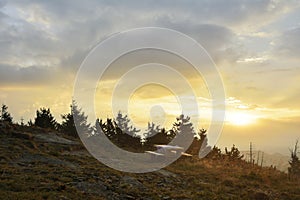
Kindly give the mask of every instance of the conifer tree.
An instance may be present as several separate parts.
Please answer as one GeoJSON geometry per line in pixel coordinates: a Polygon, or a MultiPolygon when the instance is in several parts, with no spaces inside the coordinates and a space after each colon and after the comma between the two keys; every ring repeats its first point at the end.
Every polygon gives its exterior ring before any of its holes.
{"type": "Polygon", "coordinates": [[[291,148],[290,150],[291,154],[291,158],[289,162],[290,166],[288,169],[289,177],[292,178],[300,178],[300,161],[298,155],[298,142],[297,140],[295,146],[293,150],[291,148]]]}
{"type": "Polygon", "coordinates": [[[155,149],[154,146],[156,144],[166,144],[170,143],[175,136],[176,135],[174,131],[168,131],[164,128],[160,128],[157,124],[156,126],[152,121],[152,123],[148,122],[148,126],[147,129],[143,135],[144,139],[145,137],[144,146],[153,150],[155,149]]]}
{"type": "Polygon", "coordinates": [[[92,130],[90,125],[87,120],[88,118],[82,110],[78,106],[75,101],[76,100],[73,100],[71,105],[70,106],[71,109],[70,113],[61,116],[63,120],[60,127],[60,131],[74,137],[76,137],[78,136],[77,131],[80,131],[80,133],[84,133],[85,134],[90,135],[92,130]],[[76,127],[75,125],[76,122],[76,127]]]}
{"type": "Polygon", "coordinates": [[[4,104],[2,104],[1,111],[1,121],[6,121],[4,122],[12,123],[12,119],[14,119],[10,116],[12,115],[8,112],[8,106],[7,106],[4,104]]]}
{"type": "Polygon", "coordinates": [[[182,113],[180,116],[176,118],[176,122],[173,125],[173,127],[171,131],[169,131],[173,133],[171,134],[176,134],[175,138],[172,140],[171,145],[176,145],[188,148],[196,135],[195,131],[194,130],[192,122],[190,121],[190,117],[186,116],[185,117],[182,113]]]}
{"type": "Polygon", "coordinates": [[[233,146],[232,145],[230,152],[227,148],[226,146],[225,149],[225,156],[226,156],[231,160],[240,160],[245,156],[242,154],[241,153],[237,147],[235,147],[234,143],[233,146]]]}
{"type": "Polygon", "coordinates": [[[106,122],[102,122],[104,121],[98,119],[95,123],[99,123],[99,126],[96,125],[96,133],[100,133],[101,131],[116,145],[122,148],[129,149],[135,151],[141,151],[142,147],[141,138],[141,136],[137,134],[141,131],[137,129],[130,124],[130,120],[127,115],[123,115],[123,114],[119,112],[115,120],[107,118],[106,122]],[[101,128],[101,130],[98,129],[101,128]]]}
{"type": "Polygon", "coordinates": [[[215,160],[220,159],[224,156],[223,155],[221,151],[221,149],[216,146],[214,146],[207,155],[206,158],[209,158],[215,160]]]}
{"type": "Polygon", "coordinates": [[[36,126],[43,128],[57,129],[58,125],[58,124],[55,119],[51,113],[50,108],[46,109],[47,108],[39,108],[41,109],[36,111],[36,116],[34,124],[36,126]]]}
{"type": "Polygon", "coordinates": [[[128,119],[128,115],[124,115],[119,111],[117,116],[115,120],[115,124],[117,128],[121,130],[122,132],[131,134],[132,136],[136,136],[139,131],[140,133],[140,130],[138,130],[130,124],[131,122],[129,118],[128,119]]]}
{"type": "Polygon", "coordinates": [[[193,141],[192,143],[186,152],[193,155],[197,155],[201,152],[199,151],[204,151],[201,153],[206,153],[208,145],[207,137],[206,132],[208,132],[204,129],[200,129],[198,133],[194,135],[193,141]]]}
{"type": "Polygon", "coordinates": [[[173,129],[175,133],[176,131],[176,134],[191,134],[193,137],[197,134],[194,131],[193,125],[191,121],[190,122],[190,117],[186,116],[186,118],[182,113],[180,116],[176,118],[176,122],[173,125],[173,129]]]}

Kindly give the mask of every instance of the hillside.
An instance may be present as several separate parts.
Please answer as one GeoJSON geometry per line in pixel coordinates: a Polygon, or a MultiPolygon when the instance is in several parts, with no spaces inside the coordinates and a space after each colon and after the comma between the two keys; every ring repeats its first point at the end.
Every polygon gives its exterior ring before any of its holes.
{"type": "Polygon", "coordinates": [[[144,174],[133,174],[120,172],[107,167],[89,155],[87,151],[83,148],[79,140],[64,137],[59,133],[43,129],[13,125],[1,124],[0,129],[0,199],[7,199],[244,199],[300,199],[300,183],[289,181],[285,173],[269,168],[253,167],[242,161],[230,162],[205,159],[199,160],[195,158],[189,159],[181,159],[164,169],[155,172],[144,174]]]}

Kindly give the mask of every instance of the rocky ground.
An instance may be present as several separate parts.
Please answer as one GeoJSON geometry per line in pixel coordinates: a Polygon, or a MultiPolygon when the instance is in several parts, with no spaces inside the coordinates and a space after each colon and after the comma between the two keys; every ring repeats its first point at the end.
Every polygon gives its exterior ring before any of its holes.
{"type": "Polygon", "coordinates": [[[189,159],[181,159],[164,169],[155,172],[143,174],[133,174],[120,172],[107,167],[89,155],[82,146],[79,140],[65,137],[59,133],[48,130],[30,127],[24,127],[13,125],[1,124],[0,129],[0,199],[7,199],[258,199],[300,199],[300,186],[299,181],[289,181],[286,174],[273,169],[267,168],[254,167],[244,162],[234,162],[209,160],[205,159],[199,160],[195,158],[189,159]]]}

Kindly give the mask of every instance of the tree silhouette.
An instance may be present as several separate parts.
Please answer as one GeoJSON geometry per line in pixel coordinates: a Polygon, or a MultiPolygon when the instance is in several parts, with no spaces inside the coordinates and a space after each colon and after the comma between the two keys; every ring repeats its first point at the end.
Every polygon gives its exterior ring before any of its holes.
{"type": "Polygon", "coordinates": [[[134,127],[131,125],[130,124],[131,122],[129,118],[128,119],[128,115],[124,115],[119,111],[117,116],[115,120],[115,124],[118,132],[119,131],[120,131],[131,134],[133,136],[137,136],[137,133],[141,131],[139,130],[138,130],[134,127]]]}
{"type": "Polygon", "coordinates": [[[243,155],[242,155],[238,148],[233,144],[233,147],[232,145],[230,152],[227,148],[226,146],[225,149],[225,156],[231,160],[240,160],[245,156],[243,155]]]}
{"type": "Polygon", "coordinates": [[[4,122],[12,123],[12,119],[14,119],[10,116],[12,115],[8,112],[8,106],[7,106],[4,104],[2,104],[1,111],[1,121],[6,121],[4,122]]]}
{"type": "Polygon", "coordinates": [[[171,134],[175,134],[176,135],[174,139],[172,140],[171,145],[178,145],[183,147],[187,147],[190,145],[190,141],[192,141],[197,135],[194,130],[192,122],[190,121],[190,117],[186,116],[186,118],[182,113],[180,116],[176,118],[176,122],[173,125],[172,129],[170,130],[171,134]]]}
{"type": "Polygon", "coordinates": [[[173,125],[173,126],[172,130],[177,134],[191,134],[193,137],[197,135],[196,134],[194,131],[193,125],[191,121],[190,122],[190,117],[186,116],[186,118],[182,113],[180,116],[176,118],[176,122],[173,125]]]}
{"type": "Polygon", "coordinates": [[[215,160],[221,159],[223,156],[221,150],[221,149],[216,146],[215,145],[207,155],[206,158],[207,158],[215,160]]]}
{"type": "Polygon", "coordinates": [[[155,149],[154,146],[156,144],[166,144],[170,143],[175,136],[176,136],[175,132],[171,131],[166,131],[166,129],[165,128],[161,128],[157,125],[156,125],[152,122],[153,123],[148,122],[148,126],[147,129],[143,135],[144,140],[144,144],[145,148],[150,149],[155,149]]]}
{"type": "Polygon", "coordinates": [[[67,134],[68,135],[73,137],[77,137],[78,136],[77,131],[77,129],[82,133],[89,135],[90,135],[92,130],[90,124],[88,124],[87,119],[88,118],[82,110],[83,109],[79,108],[75,101],[76,100],[73,100],[71,105],[70,106],[71,111],[68,114],[62,115],[61,116],[63,120],[60,126],[60,131],[67,134]],[[75,125],[76,122],[76,127],[75,125]]]}
{"type": "Polygon", "coordinates": [[[72,114],[70,113],[62,115],[61,116],[63,121],[62,122],[59,128],[60,131],[67,134],[68,135],[73,136],[77,135],[76,128],[74,123],[74,119],[72,114]]]}
{"type": "Polygon", "coordinates": [[[47,110],[46,108],[39,108],[41,109],[36,111],[36,116],[34,124],[36,126],[43,128],[57,129],[58,125],[58,124],[55,119],[52,115],[49,107],[47,110]]]}
{"type": "Polygon", "coordinates": [[[198,155],[200,151],[204,151],[208,145],[206,132],[208,131],[204,129],[200,129],[198,133],[194,135],[193,141],[192,143],[186,152],[193,155],[198,155]]]}
{"type": "Polygon", "coordinates": [[[102,132],[112,141],[114,142],[118,141],[115,138],[116,133],[117,135],[114,124],[112,119],[107,118],[106,122],[103,122],[102,118],[101,120],[97,119],[96,122],[97,123],[99,123],[99,126],[96,125],[96,134],[98,134],[102,132]],[[100,127],[101,129],[97,128],[100,127]]]}
{"type": "Polygon", "coordinates": [[[296,145],[295,143],[294,149],[290,149],[291,154],[291,158],[289,162],[290,166],[288,169],[289,177],[292,178],[300,178],[300,161],[298,155],[298,141],[296,141],[296,145]]]}
{"type": "Polygon", "coordinates": [[[153,137],[154,136],[160,132],[161,130],[159,125],[155,125],[152,121],[152,123],[148,122],[147,128],[144,134],[143,134],[145,138],[153,137]]]}
{"type": "Polygon", "coordinates": [[[34,126],[34,124],[31,119],[27,122],[28,126],[34,126]]]}
{"type": "Polygon", "coordinates": [[[100,134],[104,134],[103,128],[105,128],[103,126],[102,119],[100,120],[101,119],[96,119],[96,120],[94,128],[94,135],[100,134]]]}
{"type": "Polygon", "coordinates": [[[141,135],[138,135],[139,130],[132,126],[130,120],[127,115],[123,115],[123,114],[119,112],[115,120],[108,118],[107,119],[105,123],[101,120],[97,119],[96,123],[96,133],[98,134],[102,132],[103,133],[116,145],[127,150],[138,152],[142,151],[141,135]],[[98,127],[97,123],[100,123],[98,127]]]}

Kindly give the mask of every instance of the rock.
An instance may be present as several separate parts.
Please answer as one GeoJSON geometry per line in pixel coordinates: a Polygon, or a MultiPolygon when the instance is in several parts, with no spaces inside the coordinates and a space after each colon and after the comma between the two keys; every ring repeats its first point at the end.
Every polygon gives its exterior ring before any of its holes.
{"type": "Polygon", "coordinates": [[[39,141],[47,142],[52,143],[64,144],[71,145],[78,145],[79,143],[75,141],[70,140],[56,135],[57,134],[54,133],[50,134],[37,134],[33,136],[34,138],[35,139],[39,141]]]}
{"type": "Polygon", "coordinates": [[[84,150],[79,150],[75,151],[66,151],[61,154],[64,155],[70,155],[82,157],[92,157],[92,156],[88,151],[84,150]]]}
{"type": "Polygon", "coordinates": [[[28,165],[32,163],[40,162],[41,163],[53,165],[59,165],[66,166],[72,168],[76,168],[76,166],[70,162],[58,159],[59,158],[55,158],[47,157],[41,154],[33,154],[28,153],[24,154],[19,158],[12,162],[23,166],[28,165]]]}
{"type": "Polygon", "coordinates": [[[123,200],[133,200],[137,199],[133,196],[125,194],[121,195],[118,197],[118,199],[123,200]]]}
{"type": "Polygon", "coordinates": [[[161,187],[165,187],[165,183],[161,182],[160,182],[156,184],[158,185],[156,186],[161,187]]]}
{"type": "Polygon", "coordinates": [[[103,182],[99,181],[95,183],[85,182],[78,182],[74,183],[75,187],[85,193],[89,194],[104,195],[106,192],[107,188],[105,184],[103,182]]]}
{"type": "Polygon", "coordinates": [[[169,171],[162,169],[161,169],[157,171],[157,173],[162,174],[164,176],[168,177],[172,177],[176,178],[177,176],[177,175],[169,171]]]}
{"type": "Polygon", "coordinates": [[[145,187],[142,183],[135,178],[133,177],[128,176],[124,176],[123,178],[122,176],[121,183],[119,184],[127,185],[131,187],[134,187],[138,189],[144,189],[145,187]]]}

